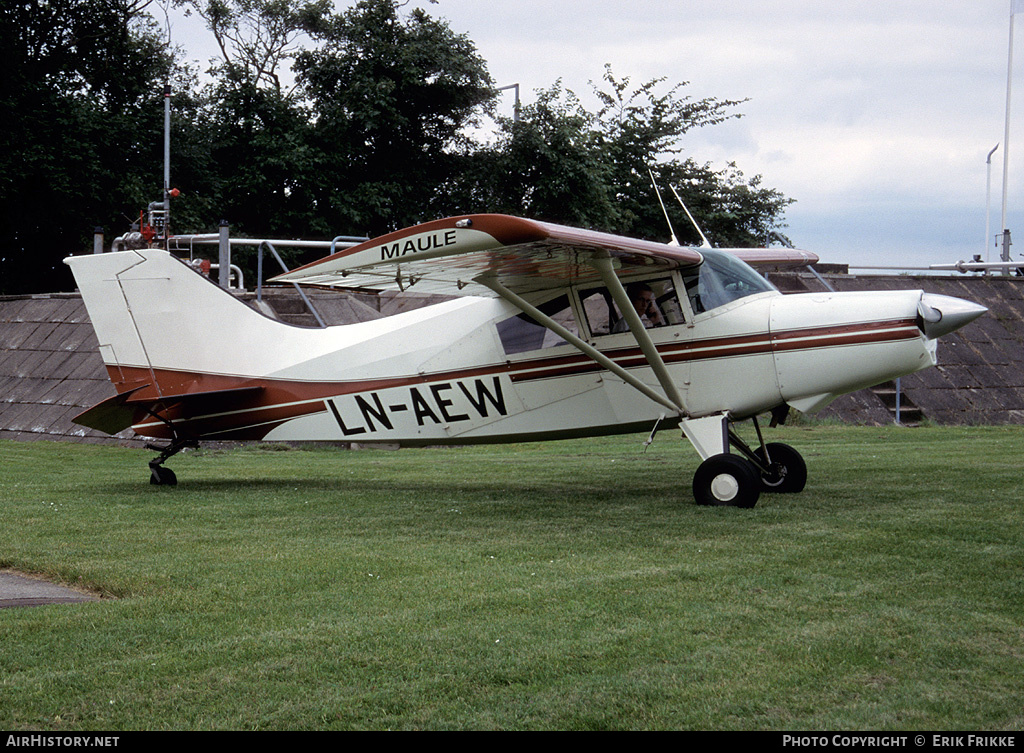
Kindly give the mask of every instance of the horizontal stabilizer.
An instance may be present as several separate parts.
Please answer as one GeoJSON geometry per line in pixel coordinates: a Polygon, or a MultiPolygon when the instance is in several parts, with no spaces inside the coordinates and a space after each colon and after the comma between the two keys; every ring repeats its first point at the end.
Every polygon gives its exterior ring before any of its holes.
{"type": "Polygon", "coordinates": [[[147,384],[104,400],[75,417],[72,421],[79,425],[94,429],[113,436],[134,424],[135,413],[140,409],[136,404],[131,406],[127,404],[132,395],[148,386],[147,384]]]}
{"type": "Polygon", "coordinates": [[[243,401],[263,391],[264,387],[254,386],[157,396],[153,396],[148,389],[143,396],[136,395],[151,385],[142,385],[101,402],[72,419],[77,424],[113,435],[138,423],[145,418],[176,407],[178,417],[215,410],[229,410],[243,401]]]}

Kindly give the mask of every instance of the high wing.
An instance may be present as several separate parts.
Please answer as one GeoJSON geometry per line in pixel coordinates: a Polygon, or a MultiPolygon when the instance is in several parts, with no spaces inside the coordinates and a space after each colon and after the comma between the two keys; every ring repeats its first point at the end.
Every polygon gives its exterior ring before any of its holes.
{"type": "Polygon", "coordinates": [[[814,253],[791,248],[772,247],[770,248],[748,248],[720,249],[736,256],[748,264],[756,268],[762,266],[777,268],[798,267],[803,267],[814,264],[819,261],[819,257],[814,253]]]}
{"type": "Polygon", "coordinates": [[[397,289],[436,294],[494,296],[493,291],[476,281],[485,277],[521,294],[596,281],[600,279],[591,262],[596,258],[612,258],[622,278],[661,269],[698,265],[703,260],[700,251],[502,215],[482,214],[442,219],[401,230],[366,242],[278,276],[270,281],[352,288],[397,289]]]}
{"type": "MultiPolygon", "coordinates": [[[[316,286],[405,290],[412,288],[426,294],[495,296],[492,282],[520,294],[597,282],[602,278],[593,265],[596,259],[610,259],[621,280],[654,271],[699,265],[704,260],[699,249],[664,244],[503,215],[481,214],[442,219],[407,228],[363,243],[273,278],[271,282],[285,282],[316,286]]],[[[728,250],[753,265],[802,266],[816,262],[817,255],[785,248],[728,250]]]]}

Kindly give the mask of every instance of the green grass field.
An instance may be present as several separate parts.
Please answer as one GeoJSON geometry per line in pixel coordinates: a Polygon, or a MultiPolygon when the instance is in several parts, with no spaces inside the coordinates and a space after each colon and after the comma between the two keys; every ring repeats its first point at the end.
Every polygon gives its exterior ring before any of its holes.
{"type": "Polygon", "coordinates": [[[1023,428],[863,428],[804,426],[769,432],[804,452],[811,477],[802,495],[764,495],[754,510],[693,506],[689,483],[699,460],[686,443],[664,431],[645,454],[639,437],[456,449],[365,451],[244,449],[190,453],[172,459],[179,487],[149,486],[146,451],[84,445],[0,442],[0,565],[93,589],[109,597],[93,603],[0,610],[0,729],[104,730],[393,729],[568,729],[1019,730],[1024,724],[1024,550],[1020,499],[1023,428]]]}

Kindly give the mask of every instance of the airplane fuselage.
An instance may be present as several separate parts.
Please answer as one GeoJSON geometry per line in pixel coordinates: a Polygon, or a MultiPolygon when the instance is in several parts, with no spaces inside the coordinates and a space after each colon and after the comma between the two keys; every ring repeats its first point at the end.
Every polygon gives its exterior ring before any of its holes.
{"type": "MultiPolygon", "coordinates": [[[[660,420],[667,426],[681,419],[501,299],[466,297],[370,322],[315,329],[286,325],[257,313],[160,250],[146,250],[83,258],[83,268],[105,266],[100,274],[78,273],[110,375],[120,393],[135,389],[134,400],[167,398],[162,412],[139,416],[132,428],[143,436],[284,441],[337,441],[415,445],[482,443],[648,431],[660,420]],[[230,392],[241,391],[232,400],[177,400],[181,395],[230,392]],[[182,300],[194,314],[180,314],[182,300]]],[[[659,274],[663,308],[673,315],[649,332],[690,418],[722,413],[732,418],[748,417],[788,403],[804,410],[818,409],[840,395],[935,364],[935,340],[927,338],[917,322],[921,291],[784,295],[768,287],[710,306],[678,271],[659,274]]],[[[660,384],[632,334],[609,326],[609,299],[591,290],[571,289],[563,301],[542,301],[581,338],[655,391],[660,384]]]]}

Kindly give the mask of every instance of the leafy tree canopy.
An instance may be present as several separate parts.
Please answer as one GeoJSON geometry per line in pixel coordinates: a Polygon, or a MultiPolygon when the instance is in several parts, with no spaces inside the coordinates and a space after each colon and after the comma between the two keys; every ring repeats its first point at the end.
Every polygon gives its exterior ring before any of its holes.
{"type": "Polygon", "coordinates": [[[688,208],[715,245],[740,247],[767,244],[769,232],[782,226],[782,216],[790,201],[776,191],[762,187],[760,175],[748,181],[733,163],[720,170],[682,157],[681,139],[690,129],[712,125],[740,115],[729,112],[740,102],[709,99],[695,101],[680,95],[685,83],[666,88],[660,78],[634,86],[628,78],[618,79],[607,65],[601,85],[591,85],[600,107],[593,113],[585,109],[576,95],[557,84],[537,94],[536,102],[524,108],[520,119],[500,118],[496,143],[482,151],[464,190],[465,206],[484,204],[499,211],[644,238],[667,240],[669,232],[655,186],[662,193],[678,242],[698,245],[703,241],[685,213],[688,208]]]}
{"type": "Polygon", "coordinates": [[[542,91],[514,118],[496,118],[497,132],[486,142],[473,136],[482,118],[491,116],[498,92],[472,40],[421,10],[394,0],[362,0],[337,13],[329,0],[166,0],[203,18],[221,52],[204,85],[165,41],[147,0],[25,0],[0,5],[0,105],[20,115],[0,125],[0,294],[67,287],[61,256],[88,249],[95,224],[119,235],[141,207],[161,198],[163,84],[173,84],[171,183],[183,192],[171,207],[175,232],[208,232],[226,218],[236,233],[267,237],[329,237],[352,234],[373,235],[441,216],[472,212],[503,212],[665,241],[669,233],[650,179],[654,173],[680,243],[701,242],[671,191],[677,192],[716,246],[762,245],[770,232],[782,229],[787,198],[731,165],[717,168],[684,155],[686,133],[736,117],[740,101],[689,98],[683,84],[657,79],[637,84],[615,75],[609,65],[592,89],[598,105],[591,111],[559,82],[542,91]]]}
{"type": "Polygon", "coordinates": [[[320,187],[317,210],[347,226],[372,235],[424,220],[444,188],[457,176],[461,163],[455,156],[472,148],[465,130],[493,106],[496,93],[486,67],[471,41],[417,8],[404,18],[392,0],[363,0],[350,9],[327,20],[316,33],[319,48],[299,54],[296,67],[300,88],[315,115],[314,141],[321,154],[320,169],[327,179],[320,187]]]}
{"type": "Polygon", "coordinates": [[[0,294],[70,288],[71,280],[60,258],[88,247],[95,225],[124,226],[124,215],[146,201],[139,186],[159,189],[161,138],[163,87],[171,61],[142,2],[130,0],[25,0],[0,4],[0,107],[6,113],[0,134],[0,294]]]}

